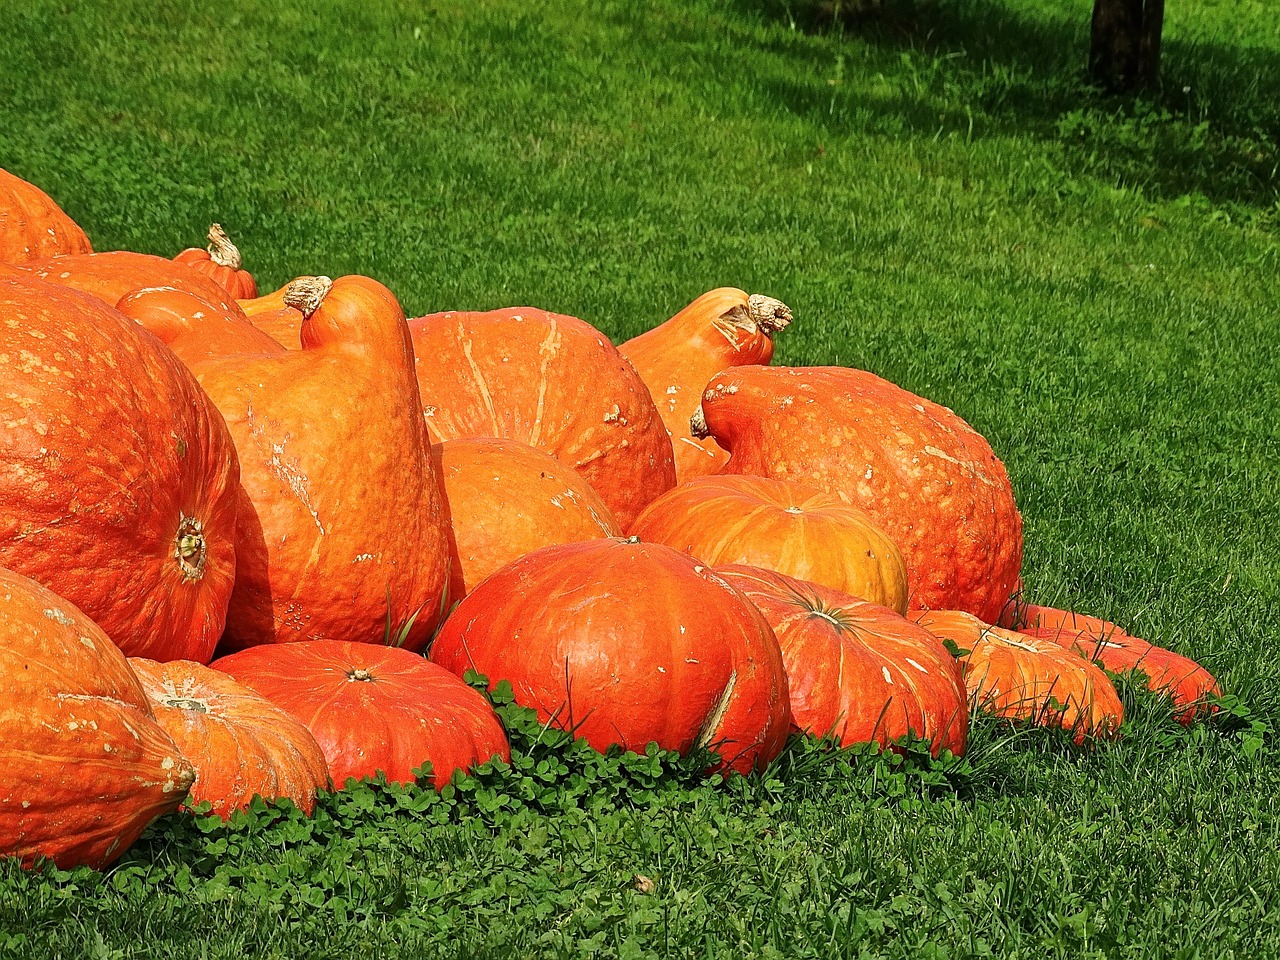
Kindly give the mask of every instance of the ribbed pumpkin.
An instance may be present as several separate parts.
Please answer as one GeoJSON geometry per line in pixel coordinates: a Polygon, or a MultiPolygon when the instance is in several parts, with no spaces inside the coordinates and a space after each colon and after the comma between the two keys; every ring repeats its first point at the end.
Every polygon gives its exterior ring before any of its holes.
{"type": "Polygon", "coordinates": [[[0,168],[0,263],[16,264],[47,257],[91,252],[91,245],[83,230],[40,188],[0,168]]]}
{"type": "Polygon", "coordinates": [[[684,753],[705,745],[719,752],[723,766],[744,773],[765,767],[782,750],[790,724],[786,677],[778,644],[765,620],[748,600],[705,567],[667,547],[630,540],[606,539],[544,548],[506,566],[472,590],[446,622],[431,650],[431,659],[461,676],[474,667],[494,684],[508,679],[518,703],[535,709],[543,722],[574,732],[599,751],[615,744],[641,753],[650,742],[684,753]]]}
{"type": "Polygon", "coordinates": [[[301,349],[300,333],[302,324],[321,304],[332,285],[332,280],[325,276],[302,276],[296,278],[276,291],[254,299],[237,301],[253,324],[289,350],[301,349]]]}
{"type": "Polygon", "coordinates": [[[986,440],[949,409],[916,396],[872,374],[840,367],[780,368],[747,365],[718,374],[704,393],[697,433],[705,432],[733,454],[724,472],[796,481],[812,485],[866,511],[899,547],[906,561],[911,607],[966,610],[995,623],[1017,584],[1022,554],[1022,525],[1007,474],[986,440]]]}
{"type": "Polygon", "coordinates": [[[48,586],[86,612],[128,655],[208,661],[222,631],[235,574],[235,523],[239,471],[231,438],[221,416],[179,361],[156,338],[94,298],[27,277],[0,279],[0,446],[0,563],[48,586]]]}
{"type": "Polygon", "coordinates": [[[714,571],[753,602],[772,627],[780,645],[788,678],[793,725],[800,731],[820,736],[832,735],[842,745],[871,742],[887,746],[908,734],[929,741],[935,757],[945,748],[958,756],[965,751],[968,726],[968,705],[962,667],[940,641],[929,632],[887,608],[823,586],[749,566],[723,566],[714,571]]]}
{"type": "Polygon", "coordinates": [[[950,640],[967,653],[962,658],[968,692],[980,710],[1014,720],[1059,727],[1073,733],[1077,743],[1089,736],[1106,737],[1117,735],[1123,720],[1123,707],[1115,690],[1105,673],[1094,664],[1062,649],[1057,644],[986,624],[967,613],[955,611],[915,611],[911,618],[941,639],[950,640]]]}
{"type": "Polygon", "coordinates": [[[671,440],[642,378],[602,333],[580,319],[525,307],[478,313],[439,313],[410,321],[419,383],[432,435],[440,440],[487,436],[516,440],[542,449],[578,471],[608,505],[619,523],[627,526],[647,503],[675,485],[671,440]]]}
{"type": "Polygon", "coordinates": [[[244,316],[230,313],[194,294],[170,287],[142,289],[125,295],[116,306],[118,310],[160,339],[189,367],[217,357],[247,353],[257,354],[283,352],[275,340],[260,330],[244,316]]]}
{"type": "Polygon", "coordinates": [[[1031,605],[1022,609],[1020,632],[1052,642],[1090,660],[1099,662],[1109,672],[1121,674],[1137,670],[1146,676],[1149,689],[1172,698],[1177,718],[1186,726],[1209,708],[1207,698],[1221,696],[1221,690],[1214,676],[1192,659],[1132,636],[1113,623],[1094,617],[1042,606],[1031,605]]]}
{"type": "Polygon", "coordinates": [[[520,557],[542,547],[622,534],[604,501],[574,470],[542,451],[514,441],[495,438],[466,438],[439,443],[432,449],[446,492],[452,526],[454,585],[450,594],[456,601],[495,570],[520,557]]]}
{"type": "Polygon", "coordinates": [[[288,798],[308,815],[314,811],[317,792],[328,787],[328,770],[323,752],[306,726],[287,711],[220,671],[187,660],[162,663],[134,657],[129,662],[146,693],[159,725],[169,734],[196,771],[188,802],[192,805],[209,801],[213,813],[225,819],[235,810],[247,809],[255,794],[266,799],[288,798]]]}
{"type": "Polygon", "coordinates": [[[280,646],[252,648],[218,660],[214,665],[288,711],[310,729],[324,753],[334,785],[340,788],[351,778],[361,779],[381,771],[393,782],[413,781],[413,771],[430,761],[436,788],[444,786],[456,770],[468,770],[496,756],[509,761],[509,748],[499,720],[483,696],[449,672],[404,649],[334,641],[315,641],[280,646]]]}
{"type": "Polygon", "coordinates": [[[194,368],[200,383],[225,417],[240,456],[242,489],[237,538],[239,570],[229,609],[226,636],[228,650],[263,643],[324,639],[383,643],[388,616],[395,630],[412,622],[402,642],[412,650],[423,648],[440,620],[449,573],[448,519],[412,370],[412,352],[403,312],[392,293],[371,279],[355,276],[340,278],[302,328],[302,349],[213,359],[194,368]]]}
{"type": "Polygon", "coordinates": [[[124,656],[92,621],[63,599],[33,581],[0,568],[0,765],[0,856],[18,857],[25,865],[43,855],[65,870],[81,864],[101,869],[131,846],[149,822],[180,807],[195,773],[153,716],[146,697],[124,656]]]}
{"type": "Polygon", "coordinates": [[[665,544],[714,566],[738,564],[764,568],[823,585],[890,608],[903,615],[907,608],[907,580],[903,559],[894,542],[862,511],[833,496],[795,482],[726,475],[696,478],[682,483],[648,506],[629,531],[643,540],[665,544]]]}
{"type": "Polygon", "coordinates": [[[648,387],[672,439],[677,481],[720,472],[729,455],[710,438],[693,438],[689,420],[699,406],[703,389],[716,373],[733,366],[770,363],[774,351],[773,336],[792,321],[791,309],[779,301],[759,294],[748,294],[737,288],[724,287],[703,294],[664,323],[622,344],[618,350],[632,363],[648,387]]]}
{"type": "Polygon", "coordinates": [[[242,259],[238,248],[218,223],[213,223],[209,229],[208,238],[210,242],[207,248],[187,248],[173,258],[175,262],[182,263],[209,277],[236,299],[256,298],[258,294],[256,282],[251,274],[242,268],[242,259]]]}

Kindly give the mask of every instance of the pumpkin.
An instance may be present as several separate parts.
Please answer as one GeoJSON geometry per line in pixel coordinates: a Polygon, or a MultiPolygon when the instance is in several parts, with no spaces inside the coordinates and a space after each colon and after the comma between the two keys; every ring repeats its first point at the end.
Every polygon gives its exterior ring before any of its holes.
{"type": "Polygon", "coordinates": [[[741,476],[709,476],[685,481],[648,506],[629,531],[643,540],[663,543],[714,566],[740,564],[768,569],[817,583],[905,613],[907,608],[907,578],[902,556],[893,541],[862,511],[832,496],[793,482],[741,476]]]}
{"type": "Polygon", "coordinates": [[[254,298],[258,295],[256,282],[250,273],[242,268],[242,260],[239,250],[219,224],[214,222],[209,229],[208,238],[210,242],[207,248],[187,248],[173,258],[175,262],[182,263],[211,278],[237,300],[254,298]]]}
{"type": "Polygon", "coordinates": [[[84,865],[102,869],[132,845],[150,821],[179,808],[195,775],[193,769],[154,718],[145,695],[124,656],[98,626],[66,600],[26,577],[0,568],[0,766],[0,856],[13,856],[29,866],[37,857],[47,857],[64,869],[84,865]]]}
{"type": "Polygon", "coordinates": [[[83,230],[40,188],[0,168],[0,263],[16,264],[38,259],[70,254],[83,254],[91,251],[91,245],[83,230]]]}
{"type": "Polygon", "coordinates": [[[484,696],[447,671],[405,649],[339,641],[323,640],[249,649],[217,660],[214,665],[292,714],[309,728],[323,751],[334,784],[341,787],[350,779],[369,777],[380,771],[392,782],[413,782],[414,771],[429,761],[437,790],[447,784],[455,771],[468,771],[496,756],[507,761],[511,757],[502,726],[484,696]]]}
{"type": "Polygon", "coordinates": [[[327,276],[301,276],[291,281],[277,291],[252,300],[239,300],[239,304],[254,325],[286,348],[294,350],[301,349],[300,332],[303,321],[314,312],[323,301],[333,281],[327,276]]]}
{"type": "Polygon", "coordinates": [[[941,639],[949,640],[967,652],[961,657],[968,693],[979,709],[1007,719],[1063,728],[1072,733],[1078,744],[1088,736],[1109,737],[1117,735],[1123,720],[1123,709],[1117,693],[1104,672],[1094,664],[1062,649],[1055,643],[986,624],[970,614],[957,611],[915,611],[911,615],[914,620],[941,639]]]}
{"type": "Polygon", "coordinates": [[[961,756],[965,751],[968,726],[967,696],[962,667],[939,640],[923,628],[887,608],[817,584],[749,566],[718,566],[714,572],[745,595],[760,610],[778,638],[788,679],[794,728],[818,736],[831,736],[842,745],[876,742],[885,747],[908,735],[928,741],[935,757],[944,749],[961,756]]]}
{"type": "Polygon", "coordinates": [[[196,775],[187,801],[191,806],[208,800],[214,814],[226,820],[233,811],[247,809],[255,794],[269,800],[288,798],[308,816],[314,811],[317,792],[328,787],[328,770],[323,752],[306,726],[291,714],[224,673],[191,661],[158,662],[134,657],[129,661],[149,700],[158,724],[167,732],[193,767],[196,775]]]}
{"type": "Polygon", "coordinates": [[[791,311],[784,303],[765,296],[725,286],[703,294],[664,323],[622,344],[618,350],[631,362],[648,387],[672,439],[677,481],[718,473],[729,457],[711,438],[693,438],[689,422],[700,403],[702,390],[716,373],[733,366],[770,363],[774,350],[773,335],[791,323],[791,311]]]}
{"type": "Polygon", "coordinates": [[[432,450],[444,487],[452,524],[453,599],[459,599],[495,570],[524,555],[545,546],[620,535],[621,530],[603,500],[575,471],[542,451],[514,441],[495,438],[463,438],[437,444],[432,450]]]}
{"type": "Polygon", "coordinates": [[[193,367],[200,383],[226,419],[240,456],[242,489],[237,530],[239,569],[229,608],[225,641],[229,650],[264,643],[322,639],[383,642],[404,628],[403,645],[415,650],[423,648],[441,616],[449,573],[448,521],[412,368],[412,351],[403,312],[392,293],[372,279],[352,275],[335,281],[320,307],[303,323],[300,351],[285,351],[273,343],[271,351],[212,359],[193,367]]]}
{"type": "Polygon", "coordinates": [[[229,313],[197,295],[170,287],[152,287],[126,294],[117,305],[118,310],[160,339],[189,367],[215,357],[245,353],[273,353],[284,352],[274,339],[260,330],[244,316],[229,313]]]}
{"type": "Polygon", "coordinates": [[[1172,697],[1176,717],[1185,725],[1189,725],[1200,713],[1217,708],[1208,704],[1208,698],[1220,696],[1221,690],[1214,676],[1193,660],[1130,635],[1113,623],[1090,616],[1042,606],[1031,605],[1022,609],[1022,624],[1018,629],[1027,635],[1051,641],[1089,660],[1098,662],[1109,672],[1121,674],[1137,671],[1145,675],[1150,690],[1172,697]]]}
{"type": "Polygon", "coordinates": [[[419,382],[429,426],[437,440],[490,436],[516,440],[544,450],[576,470],[597,491],[624,528],[652,500],[675,484],[672,444],[643,379],[600,331],[578,319],[531,308],[514,308],[481,313],[439,313],[410,321],[419,382]]]}
{"type": "Polygon", "coordinates": [[[987,622],[995,622],[1017,584],[1022,554],[1022,524],[1005,469],[985,440],[952,411],[906,391],[868,372],[837,367],[791,368],[736,367],[715,376],[704,393],[695,433],[707,433],[732,454],[724,472],[791,480],[814,486],[866,511],[898,546],[905,558],[911,607],[969,611],[987,622]]]}
{"type": "Polygon", "coordinates": [[[763,768],[782,751],[790,724],[786,677],[778,644],[765,620],[746,598],[705,567],[666,546],[610,538],[543,548],[502,568],[472,590],[446,622],[431,649],[431,659],[460,676],[475,668],[493,684],[510,681],[516,702],[536,710],[542,722],[570,731],[601,752],[613,745],[640,752],[650,743],[685,754],[698,747],[709,747],[720,754],[722,767],[744,773],[763,768]]]}
{"type": "Polygon", "coordinates": [[[236,571],[235,530],[239,471],[232,441],[221,416],[182,364],[150,333],[94,298],[28,277],[0,278],[0,484],[0,564],[45,584],[87,613],[127,655],[208,661],[221,634],[236,571]]]}

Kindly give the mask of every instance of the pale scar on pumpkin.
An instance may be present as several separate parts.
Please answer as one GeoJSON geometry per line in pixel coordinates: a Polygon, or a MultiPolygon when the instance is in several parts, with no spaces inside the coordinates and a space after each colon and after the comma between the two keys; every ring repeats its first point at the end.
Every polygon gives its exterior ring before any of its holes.
{"type": "Polygon", "coordinates": [[[728,711],[737,682],[737,670],[730,673],[727,683],[712,707],[695,742],[699,748],[709,746],[713,737],[728,711]]]}
{"type": "Polygon", "coordinates": [[[491,393],[483,374],[473,356],[473,341],[465,335],[465,329],[460,321],[458,328],[458,334],[462,344],[464,356],[470,368],[473,379],[479,389],[482,402],[489,416],[491,425],[495,435],[500,435],[498,416],[491,393]]]}
{"type": "Polygon", "coordinates": [[[545,400],[548,383],[547,376],[549,365],[558,355],[562,341],[556,322],[552,318],[547,336],[539,347],[540,364],[538,396],[534,422],[530,432],[529,445],[536,446],[541,438],[541,431],[545,405],[545,400]]]}

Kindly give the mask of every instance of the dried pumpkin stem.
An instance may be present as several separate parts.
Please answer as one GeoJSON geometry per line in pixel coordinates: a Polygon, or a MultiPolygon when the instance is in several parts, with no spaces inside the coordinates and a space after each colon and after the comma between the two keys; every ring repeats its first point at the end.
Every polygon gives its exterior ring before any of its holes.
{"type": "Polygon", "coordinates": [[[751,318],[764,333],[771,335],[783,329],[791,323],[793,318],[790,308],[779,300],[760,294],[751,294],[748,299],[748,311],[751,318]]]}
{"type": "Polygon", "coordinates": [[[710,436],[710,431],[705,418],[705,414],[701,404],[690,417],[690,432],[692,437],[699,439],[704,439],[710,436]]]}
{"type": "Polygon", "coordinates": [[[210,243],[207,249],[213,262],[221,266],[239,270],[242,265],[242,258],[238,249],[218,223],[213,223],[209,229],[208,236],[210,243]]]}
{"type": "Polygon", "coordinates": [[[311,316],[321,305],[332,287],[333,281],[328,276],[303,276],[295,279],[286,286],[283,301],[286,306],[300,311],[305,319],[311,316]]]}

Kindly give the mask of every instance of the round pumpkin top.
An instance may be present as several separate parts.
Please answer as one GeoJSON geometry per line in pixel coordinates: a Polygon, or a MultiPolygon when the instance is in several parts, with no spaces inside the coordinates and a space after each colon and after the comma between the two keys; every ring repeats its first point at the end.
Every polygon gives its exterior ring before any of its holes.
{"type": "Polygon", "coordinates": [[[17,264],[48,257],[89,253],[92,247],[83,230],[40,188],[0,168],[0,263],[17,264]]]}

